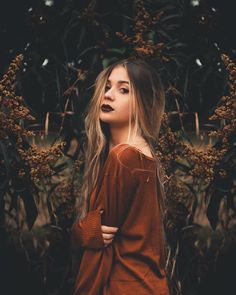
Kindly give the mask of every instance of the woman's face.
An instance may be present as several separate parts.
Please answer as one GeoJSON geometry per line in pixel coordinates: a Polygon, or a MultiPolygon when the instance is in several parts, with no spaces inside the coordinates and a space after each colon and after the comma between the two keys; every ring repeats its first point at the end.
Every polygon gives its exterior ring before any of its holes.
{"type": "Polygon", "coordinates": [[[130,91],[130,81],[128,77],[126,69],[122,66],[116,66],[112,71],[108,79],[106,86],[104,98],[101,104],[100,116],[100,120],[104,122],[108,123],[113,126],[123,126],[128,124],[129,120],[129,111],[131,98],[130,91]],[[103,109],[103,104],[109,105],[114,109],[111,111],[106,111],[106,109],[103,109]]]}

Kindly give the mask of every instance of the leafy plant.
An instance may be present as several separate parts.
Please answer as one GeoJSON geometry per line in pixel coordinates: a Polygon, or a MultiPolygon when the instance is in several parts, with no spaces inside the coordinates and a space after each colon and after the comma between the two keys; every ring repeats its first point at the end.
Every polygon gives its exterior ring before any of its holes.
{"type": "MultiPolygon", "coordinates": [[[[167,95],[167,112],[164,119],[159,144],[155,150],[162,161],[167,199],[166,225],[169,248],[170,276],[175,294],[212,294],[206,291],[207,284],[211,285],[211,274],[217,275],[227,268],[224,259],[231,261],[232,271],[234,274],[233,257],[235,242],[235,138],[235,65],[226,55],[221,56],[227,69],[224,73],[218,45],[213,42],[212,34],[217,14],[207,1],[200,1],[198,7],[191,6],[191,2],[167,0],[155,1],[118,1],[106,2],[93,0],[88,3],[74,0],[48,6],[42,1],[35,6],[30,14],[30,26],[36,37],[25,47],[24,69],[16,79],[16,75],[23,60],[22,54],[13,61],[0,83],[0,232],[3,242],[0,246],[1,266],[7,270],[3,281],[7,282],[16,261],[27,269],[17,282],[24,290],[24,294],[36,292],[26,281],[37,281],[39,295],[59,292],[66,295],[71,287],[73,279],[69,251],[69,232],[76,213],[76,198],[79,194],[80,177],[83,169],[83,112],[88,102],[95,77],[101,69],[118,59],[131,56],[136,56],[146,59],[155,66],[163,78],[167,95]],[[185,114],[199,111],[200,119],[207,120],[209,111],[217,100],[219,93],[223,93],[226,83],[229,88],[229,94],[223,96],[211,119],[216,121],[215,128],[217,132],[207,135],[208,139],[214,136],[218,141],[200,146],[192,142],[183,119],[185,114]],[[65,145],[57,141],[42,148],[32,144],[32,138],[36,138],[37,134],[28,130],[36,122],[22,97],[15,94],[17,88],[42,118],[46,114],[46,126],[51,115],[59,116],[60,120],[56,130],[56,140],[65,135],[65,145]],[[37,226],[41,200],[45,200],[43,210],[48,213],[47,225],[37,226]],[[53,280],[49,271],[57,274],[58,280],[53,280]],[[72,141],[76,141],[74,151],[70,153],[72,141]]],[[[18,287],[4,285],[6,290],[13,294],[18,287]]],[[[196,137],[200,141],[202,134],[200,129],[196,137]]]]}

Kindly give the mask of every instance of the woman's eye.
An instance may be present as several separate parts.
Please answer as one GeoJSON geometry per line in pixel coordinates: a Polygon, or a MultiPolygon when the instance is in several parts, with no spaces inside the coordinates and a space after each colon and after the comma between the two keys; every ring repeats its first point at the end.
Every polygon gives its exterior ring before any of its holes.
{"type": "Polygon", "coordinates": [[[124,94],[125,94],[129,93],[129,89],[124,88],[120,88],[120,92],[124,94]]]}
{"type": "Polygon", "coordinates": [[[105,88],[105,92],[107,92],[110,88],[111,87],[107,86],[105,88]]]}

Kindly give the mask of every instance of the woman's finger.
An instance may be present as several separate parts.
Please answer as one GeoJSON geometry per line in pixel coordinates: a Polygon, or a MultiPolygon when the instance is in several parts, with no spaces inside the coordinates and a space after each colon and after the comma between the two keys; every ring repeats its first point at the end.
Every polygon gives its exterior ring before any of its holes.
{"type": "Polygon", "coordinates": [[[114,237],[114,235],[112,234],[107,234],[103,233],[103,235],[102,233],[103,239],[107,239],[107,240],[115,238],[114,237]]]}
{"type": "Polygon", "coordinates": [[[109,240],[104,240],[105,247],[106,246],[107,246],[112,243],[113,239],[109,240]]]}
{"type": "Polygon", "coordinates": [[[114,240],[112,239],[105,239],[103,240],[105,244],[109,243],[108,244],[112,242],[114,240]]]}
{"type": "Polygon", "coordinates": [[[118,229],[118,227],[111,227],[103,225],[101,226],[102,232],[110,234],[108,233],[116,233],[118,229]]]}

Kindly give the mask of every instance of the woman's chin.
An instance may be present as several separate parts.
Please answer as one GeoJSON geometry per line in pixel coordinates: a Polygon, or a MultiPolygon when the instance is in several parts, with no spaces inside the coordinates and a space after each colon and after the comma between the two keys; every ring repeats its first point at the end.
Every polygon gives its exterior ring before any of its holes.
{"type": "Polygon", "coordinates": [[[110,123],[108,122],[112,121],[110,115],[108,114],[101,114],[99,118],[100,120],[106,123],[110,123]]]}

